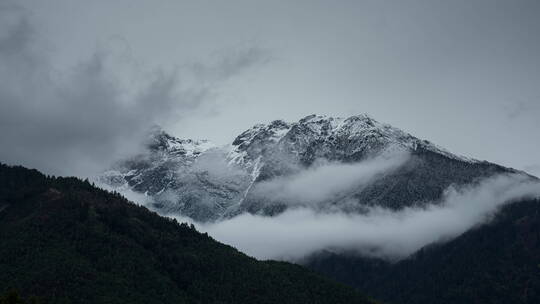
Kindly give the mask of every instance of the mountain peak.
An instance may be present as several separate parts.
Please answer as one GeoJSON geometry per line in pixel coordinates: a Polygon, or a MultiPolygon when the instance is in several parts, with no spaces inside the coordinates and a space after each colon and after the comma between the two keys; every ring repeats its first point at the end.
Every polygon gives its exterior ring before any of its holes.
{"type": "Polygon", "coordinates": [[[146,144],[150,151],[157,152],[163,152],[171,154],[179,154],[189,156],[198,155],[210,149],[218,147],[210,141],[205,139],[196,140],[190,139],[180,139],[170,135],[159,126],[156,125],[151,128],[148,133],[146,144]]]}
{"type": "MultiPolygon", "coordinates": [[[[263,124],[257,124],[238,135],[230,145],[219,147],[206,140],[179,139],[168,134],[158,127],[152,129],[147,152],[135,160],[127,160],[103,176],[102,181],[117,188],[130,189],[153,198],[150,206],[163,212],[188,216],[199,221],[212,221],[243,212],[273,214],[281,209],[272,202],[268,204],[253,196],[259,184],[277,178],[289,176],[325,161],[333,163],[356,163],[390,152],[404,152],[411,156],[403,170],[397,171],[379,183],[364,189],[359,188],[349,193],[342,193],[343,198],[357,202],[358,211],[365,205],[378,205],[399,209],[419,202],[436,201],[450,184],[462,184],[497,171],[508,170],[486,162],[480,162],[455,155],[427,141],[419,139],[400,129],[377,121],[367,114],[360,114],[344,118],[313,114],[302,118],[296,122],[276,120],[263,124]],[[417,185],[430,183],[429,192],[419,191],[417,185]]],[[[340,205],[337,198],[332,203],[334,207],[340,205]]]]}
{"type": "Polygon", "coordinates": [[[300,119],[299,122],[300,123],[319,122],[325,120],[332,119],[332,117],[325,115],[311,114],[300,119]]]}
{"type": "Polygon", "coordinates": [[[373,117],[366,113],[360,113],[362,114],[353,115],[348,117],[334,116],[336,117],[323,114],[314,114],[308,115],[304,117],[299,120],[299,123],[315,122],[328,121],[337,121],[354,120],[359,121],[357,120],[362,120],[369,121],[367,120],[376,121],[373,117]]]}

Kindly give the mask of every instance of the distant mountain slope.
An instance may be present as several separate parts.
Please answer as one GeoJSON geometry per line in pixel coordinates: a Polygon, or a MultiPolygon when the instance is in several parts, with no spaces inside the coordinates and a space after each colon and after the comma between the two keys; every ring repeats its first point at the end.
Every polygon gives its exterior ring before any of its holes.
{"type": "Polygon", "coordinates": [[[117,194],[112,194],[74,178],[49,178],[36,171],[18,167],[10,167],[0,164],[0,294],[7,288],[17,288],[25,295],[41,296],[47,303],[372,303],[351,289],[323,278],[299,266],[278,262],[261,262],[246,256],[233,248],[219,243],[187,226],[159,216],[143,207],[136,206],[117,194]]]}
{"type": "Polygon", "coordinates": [[[136,157],[119,163],[115,168],[99,178],[102,182],[120,191],[127,189],[146,194],[152,200],[153,208],[161,214],[173,214],[187,216],[201,222],[216,221],[245,212],[268,215],[280,213],[287,208],[287,202],[267,199],[256,194],[261,182],[292,175],[317,165],[321,160],[334,163],[349,164],[390,153],[406,153],[411,156],[399,169],[378,176],[369,185],[355,188],[318,206],[320,208],[337,208],[347,212],[361,212],[365,207],[374,205],[395,209],[437,201],[450,185],[463,185],[497,173],[510,172],[514,170],[483,161],[478,161],[454,155],[426,141],[417,138],[392,126],[380,123],[366,115],[338,118],[316,115],[311,115],[293,123],[277,120],[267,124],[258,124],[236,137],[232,144],[225,147],[215,147],[204,141],[183,140],[177,139],[159,130],[154,130],[149,142],[147,151],[136,157]]]}
{"type": "MultiPolygon", "coordinates": [[[[118,179],[117,185],[148,195],[156,211],[163,213],[174,213],[191,217],[198,221],[220,221],[245,213],[274,216],[292,207],[305,207],[315,209],[323,214],[340,213],[363,213],[367,206],[379,206],[396,211],[411,207],[420,210],[430,204],[442,204],[445,190],[472,187],[485,178],[518,171],[491,163],[461,157],[391,126],[380,123],[366,115],[339,118],[311,115],[296,122],[290,123],[278,120],[267,124],[259,124],[238,135],[230,146],[206,149],[188,162],[183,154],[171,162],[189,165],[173,166],[163,160],[172,160],[169,144],[162,144],[158,154],[150,150],[142,156],[147,167],[133,166],[129,161],[121,163],[116,170],[109,173],[104,180],[118,179]],[[260,196],[260,189],[269,183],[282,180],[284,184],[291,184],[291,178],[317,168],[322,164],[353,164],[364,163],[381,156],[406,154],[407,158],[396,168],[378,173],[366,183],[347,188],[317,204],[285,201],[279,187],[271,190],[269,196],[260,196]],[[152,187],[165,179],[168,184],[152,187]]],[[[446,243],[428,246],[411,257],[393,264],[388,261],[361,257],[357,253],[349,255],[341,248],[307,257],[304,262],[313,269],[391,303],[539,303],[540,224],[538,201],[509,204],[490,225],[477,227],[446,243]]],[[[311,193],[335,179],[335,175],[323,176],[318,182],[307,187],[294,199],[312,198],[311,193]]],[[[180,141],[160,132],[169,141],[180,141]]],[[[315,226],[317,231],[325,232],[324,226],[315,226]]],[[[437,222],[433,221],[433,228],[437,229],[437,222]]],[[[469,199],[470,204],[479,203],[469,199]]]]}
{"type": "Polygon", "coordinates": [[[228,166],[225,153],[207,141],[185,140],[177,139],[158,129],[154,129],[150,134],[146,147],[146,151],[135,157],[125,160],[98,178],[101,182],[121,192],[127,189],[146,195],[153,200],[152,208],[163,214],[173,214],[187,216],[200,221],[208,221],[215,220],[222,216],[230,206],[240,200],[250,181],[249,174],[241,170],[228,166]]]}
{"type": "Polygon", "coordinates": [[[428,246],[409,258],[396,263],[391,263],[381,260],[364,258],[354,255],[324,253],[314,256],[307,263],[311,268],[350,285],[390,303],[418,303],[540,303],[540,199],[510,204],[500,211],[494,221],[471,230],[447,243],[428,246]]]}

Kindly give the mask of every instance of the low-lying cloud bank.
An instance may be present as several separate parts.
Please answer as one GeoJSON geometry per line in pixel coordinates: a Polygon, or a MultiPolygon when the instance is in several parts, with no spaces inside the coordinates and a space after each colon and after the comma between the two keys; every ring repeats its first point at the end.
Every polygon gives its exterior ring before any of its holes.
{"type": "Polygon", "coordinates": [[[256,184],[252,192],[254,198],[273,202],[285,203],[290,206],[298,205],[301,206],[316,206],[329,201],[339,199],[341,196],[349,194],[354,190],[358,190],[387,173],[395,170],[404,164],[409,159],[410,153],[403,151],[389,151],[376,157],[359,162],[351,163],[330,162],[321,160],[318,164],[314,165],[295,174],[284,176],[280,176],[273,179],[256,184]]]}
{"type": "Polygon", "coordinates": [[[287,211],[279,216],[269,217],[247,214],[243,214],[234,218],[213,224],[201,224],[197,225],[200,230],[205,231],[221,242],[229,244],[250,255],[262,259],[276,259],[297,261],[311,254],[324,249],[356,251],[364,255],[390,259],[398,259],[406,257],[424,246],[432,243],[451,239],[476,226],[489,221],[502,205],[525,198],[540,198],[540,183],[522,175],[501,175],[486,179],[477,184],[461,188],[451,188],[446,191],[442,204],[434,205],[424,208],[406,208],[400,211],[395,211],[379,208],[371,208],[367,214],[320,213],[308,208],[300,208],[287,211]]]}
{"type": "MultiPolygon", "coordinates": [[[[440,201],[420,207],[408,207],[397,211],[378,207],[366,207],[366,213],[343,212],[347,209],[347,195],[356,191],[388,173],[398,169],[409,160],[409,154],[392,152],[353,164],[322,163],[288,176],[277,177],[256,186],[254,193],[264,199],[272,198],[288,205],[288,209],[283,213],[273,217],[244,213],[232,218],[212,223],[197,223],[190,219],[173,214],[165,215],[176,218],[180,221],[194,223],[200,231],[207,232],[217,240],[235,247],[245,253],[260,259],[271,259],[299,261],[314,253],[324,250],[355,252],[361,255],[394,260],[405,258],[425,246],[437,242],[447,241],[478,225],[488,222],[504,204],[528,198],[540,198],[540,181],[523,174],[503,174],[484,179],[466,186],[447,188],[440,201]],[[328,207],[328,201],[339,201],[336,208],[328,207]]],[[[152,198],[129,190],[117,189],[130,199],[152,208],[152,198]]],[[[350,200],[349,204],[358,205],[358,201],[350,200]]],[[[209,168],[216,168],[213,160],[209,168]]],[[[222,174],[216,174],[217,179],[223,178],[222,174]]],[[[224,171],[228,169],[217,166],[224,171]]]]}

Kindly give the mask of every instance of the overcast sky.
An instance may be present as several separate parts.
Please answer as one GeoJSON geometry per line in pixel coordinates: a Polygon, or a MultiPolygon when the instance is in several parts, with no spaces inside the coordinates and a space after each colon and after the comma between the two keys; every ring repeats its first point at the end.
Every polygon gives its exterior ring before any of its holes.
{"type": "MultiPolygon", "coordinates": [[[[190,106],[188,115],[168,116],[167,129],[175,135],[183,137],[208,138],[219,143],[225,143],[253,124],[278,119],[293,121],[312,113],[340,116],[368,113],[378,120],[389,123],[459,154],[500,163],[540,175],[540,10],[540,0],[377,1],[231,1],[145,1],[125,0],[119,1],[23,0],[17,2],[26,9],[34,34],[43,46],[38,51],[46,54],[53,70],[64,71],[85,62],[101,49],[113,54],[113,69],[120,80],[134,69],[151,70],[160,68],[167,71],[188,68],[191,82],[205,82],[194,100],[202,104],[197,112],[190,106]],[[119,63],[118,57],[130,61],[129,69],[119,63]]],[[[176,102],[185,106],[186,102],[167,95],[166,107],[176,102]]],[[[127,87],[138,91],[140,82],[127,82],[127,87]]],[[[0,0],[4,8],[14,1],[0,0]]],[[[160,108],[164,104],[156,99],[155,106],[160,108]]],[[[162,94],[148,95],[161,98],[162,94]]]]}

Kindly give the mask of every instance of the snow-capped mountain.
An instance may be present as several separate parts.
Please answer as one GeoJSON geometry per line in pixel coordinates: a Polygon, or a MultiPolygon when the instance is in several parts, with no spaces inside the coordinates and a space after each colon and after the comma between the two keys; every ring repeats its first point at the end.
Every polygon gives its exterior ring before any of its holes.
{"type": "Polygon", "coordinates": [[[267,124],[258,124],[239,135],[230,145],[218,147],[205,140],[198,141],[177,139],[160,130],[153,130],[145,152],[134,158],[123,161],[99,178],[113,188],[132,190],[146,195],[151,201],[151,207],[163,214],[176,214],[190,217],[198,221],[213,221],[245,212],[270,215],[281,212],[290,206],[290,202],[259,196],[257,191],[265,182],[294,175],[324,163],[339,164],[352,164],[383,155],[407,153],[408,157],[397,169],[378,174],[369,184],[350,188],[316,206],[318,208],[334,208],[348,212],[362,212],[363,208],[376,205],[397,209],[416,204],[424,204],[437,201],[448,186],[470,183],[481,177],[512,170],[491,163],[478,161],[455,155],[427,141],[419,139],[397,128],[379,122],[365,114],[346,118],[311,115],[292,123],[277,120],[267,124]]]}
{"type": "Polygon", "coordinates": [[[184,140],[173,137],[161,130],[155,129],[150,134],[145,153],[119,163],[113,168],[99,177],[100,181],[121,192],[130,190],[143,194],[148,197],[152,208],[164,214],[176,214],[190,217],[194,219],[203,221],[214,220],[222,216],[230,206],[240,199],[250,180],[246,173],[242,170],[238,170],[227,163],[225,151],[206,140],[184,140]]]}

